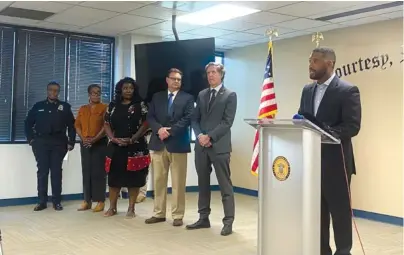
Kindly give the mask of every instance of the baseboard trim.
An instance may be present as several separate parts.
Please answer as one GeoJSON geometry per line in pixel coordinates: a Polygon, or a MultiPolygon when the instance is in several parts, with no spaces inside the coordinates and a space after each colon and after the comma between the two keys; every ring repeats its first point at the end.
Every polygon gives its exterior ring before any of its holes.
{"type": "MultiPolygon", "coordinates": [[[[197,192],[199,191],[199,187],[197,186],[187,186],[186,188],[186,192],[197,192]]],[[[211,185],[211,191],[218,191],[220,190],[219,185],[211,185]]],[[[146,197],[154,197],[154,192],[152,189],[151,191],[147,191],[146,197]]],[[[172,193],[172,189],[170,186],[167,190],[167,193],[170,194],[172,193]]]]}
{"type": "MultiPolygon", "coordinates": [[[[366,211],[363,210],[353,209],[353,213],[355,217],[375,221],[399,226],[403,226],[403,218],[398,217],[389,215],[366,211]]],[[[234,187],[234,192],[250,196],[258,197],[258,192],[257,190],[253,190],[240,187],[234,187]]]]}
{"type": "MultiPolygon", "coordinates": [[[[362,210],[354,209],[353,212],[355,217],[371,220],[373,221],[385,223],[399,226],[403,226],[404,224],[403,218],[389,215],[372,212],[362,210]]],[[[38,201],[37,197],[27,197],[23,198],[0,199],[0,207],[12,206],[16,206],[36,204],[38,201]]],[[[240,187],[234,187],[234,192],[245,195],[250,196],[258,197],[258,191],[244,188],[240,187]]],[[[62,201],[80,200],[84,199],[82,192],[77,194],[70,194],[62,195],[62,201]]],[[[199,189],[198,186],[186,186],[186,192],[198,192],[199,189]]],[[[219,185],[212,185],[211,188],[212,191],[220,191],[219,185]]],[[[146,195],[149,197],[154,197],[154,191],[148,191],[146,195]]],[[[128,192],[122,192],[122,198],[128,198],[128,192]]],[[[168,187],[168,193],[171,194],[172,193],[172,189],[168,187]]],[[[108,191],[105,195],[108,196],[108,191]]]]}
{"type": "Polygon", "coordinates": [[[400,217],[383,214],[361,210],[355,209],[353,211],[355,217],[360,218],[366,219],[379,222],[395,225],[399,226],[403,226],[403,218],[400,218],[400,217]]]}
{"type": "MultiPolygon", "coordinates": [[[[22,198],[0,199],[0,207],[15,206],[29,205],[33,205],[38,203],[38,198],[36,197],[24,197],[22,198]]],[[[62,201],[83,200],[84,197],[82,192],[77,194],[70,194],[62,195],[62,201]]],[[[187,186],[186,188],[186,192],[198,192],[198,186],[187,186]]],[[[211,185],[211,190],[214,191],[218,191],[220,190],[218,185],[211,185]]],[[[128,198],[128,194],[126,191],[122,191],[124,192],[121,192],[122,198],[126,199],[128,198]]],[[[147,191],[147,197],[153,197],[154,193],[153,191],[147,191]]],[[[171,187],[167,189],[168,194],[172,194],[172,190],[171,187]]],[[[107,191],[106,193],[106,197],[108,197],[109,193],[107,191]]],[[[49,197],[49,202],[51,202],[51,197],[49,197]]]]}
{"type": "MultiPolygon", "coordinates": [[[[18,198],[4,199],[0,199],[0,207],[13,206],[29,205],[38,203],[38,198],[36,197],[26,197],[22,198],[18,198]]],[[[77,193],[79,194],[70,194],[62,195],[62,201],[78,200],[82,200],[83,198],[83,194],[81,193],[77,193]]],[[[51,197],[49,197],[49,202],[51,202],[51,197]]]]}

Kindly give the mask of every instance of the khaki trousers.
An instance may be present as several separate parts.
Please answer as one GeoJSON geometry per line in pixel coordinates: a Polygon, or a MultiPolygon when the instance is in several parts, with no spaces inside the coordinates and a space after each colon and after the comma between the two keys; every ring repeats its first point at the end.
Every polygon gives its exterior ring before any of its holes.
{"type": "Polygon", "coordinates": [[[171,210],[173,219],[180,219],[184,218],[185,206],[186,179],[187,175],[187,153],[170,153],[165,148],[161,151],[154,151],[151,153],[152,157],[152,162],[154,185],[154,209],[155,217],[160,218],[166,218],[166,208],[168,176],[169,169],[171,172],[172,194],[171,210]]]}

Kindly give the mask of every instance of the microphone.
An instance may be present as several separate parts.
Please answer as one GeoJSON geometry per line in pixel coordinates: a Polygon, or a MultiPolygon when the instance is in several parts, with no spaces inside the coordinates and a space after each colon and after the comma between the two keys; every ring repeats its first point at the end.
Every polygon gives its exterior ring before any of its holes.
{"type": "Polygon", "coordinates": [[[304,119],[304,116],[299,114],[295,114],[293,117],[293,119],[304,119]]]}

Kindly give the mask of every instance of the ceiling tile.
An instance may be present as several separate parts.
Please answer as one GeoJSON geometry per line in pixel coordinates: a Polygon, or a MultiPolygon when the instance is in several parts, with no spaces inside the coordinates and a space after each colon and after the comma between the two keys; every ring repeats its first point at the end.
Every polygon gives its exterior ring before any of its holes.
{"type": "Polygon", "coordinates": [[[215,37],[232,33],[234,33],[233,31],[218,29],[206,27],[202,27],[196,29],[187,31],[187,33],[191,34],[207,36],[215,37]]]}
{"type": "Polygon", "coordinates": [[[239,41],[229,40],[225,39],[215,38],[215,46],[218,47],[225,47],[223,46],[233,44],[238,42],[239,41]]]}
{"type": "Polygon", "coordinates": [[[260,35],[266,35],[266,31],[269,29],[276,29],[278,31],[278,35],[280,35],[282,34],[297,31],[293,29],[284,28],[280,28],[275,26],[264,26],[262,27],[261,27],[249,30],[243,31],[245,32],[260,35]]]}
{"type": "Polygon", "coordinates": [[[399,6],[395,7],[389,8],[373,11],[371,12],[367,12],[349,16],[338,18],[330,20],[330,22],[337,23],[341,23],[346,21],[359,19],[363,18],[368,17],[379,15],[393,12],[398,11],[402,11],[403,6],[399,6]]]}
{"type": "Polygon", "coordinates": [[[137,1],[135,2],[141,4],[146,5],[151,5],[156,3],[158,1],[137,1]]]}
{"type": "Polygon", "coordinates": [[[119,33],[132,30],[161,22],[160,20],[130,15],[124,14],[120,15],[112,18],[92,25],[87,28],[92,29],[96,29],[100,30],[111,31],[115,30],[117,34],[118,33],[119,33]]]}
{"type": "MultiPolygon", "coordinates": [[[[176,9],[181,11],[188,12],[193,12],[201,10],[207,8],[216,4],[220,4],[220,2],[208,1],[177,1],[177,4],[176,9]]],[[[174,4],[174,1],[160,1],[155,4],[156,5],[166,8],[173,8],[174,4]]]]}
{"type": "Polygon", "coordinates": [[[381,14],[380,16],[389,18],[390,19],[402,18],[403,16],[403,10],[399,11],[389,13],[381,14]]]}
{"type": "Polygon", "coordinates": [[[70,25],[55,23],[48,22],[44,21],[39,21],[35,26],[40,28],[56,30],[65,31],[79,31],[81,28],[78,26],[70,25]]]}
{"type": "MultiPolygon", "coordinates": [[[[143,17],[147,17],[159,19],[164,20],[171,20],[173,14],[173,10],[168,8],[161,7],[156,5],[148,5],[132,11],[127,14],[142,16],[143,17]]],[[[185,12],[179,11],[178,10],[174,12],[178,15],[185,14],[185,12]]]]}
{"type": "Polygon", "coordinates": [[[38,22],[38,21],[30,19],[19,18],[17,17],[1,16],[0,14],[0,23],[3,23],[13,25],[20,25],[31,26],[35,26],[38,22]]]}
{"type": "Polygon", "coordinates": [[[353,6],[357,3],[349,1],[304,1],[306,2],[301,2],[272,10],[272,12],[288,15],[299,17],[306,17],[314,14],[328,12],[326,11],[336,10],[353,6]]]}
{"type": "Polygon", "coordinates": [[[292,4],[299,3],[299,1],[233,1],[229,3],[232,3],[238,5],[244,6],[263,11],[275,9],[280,7],[290,5],[292,4]]]}
{"type": "MultiPolygon", "coordinates": [[[[390,2],[388,1],[352,1],[354,2],[350,2],[354,5],[347,7],[338,9],[330,10],[323,12],[319,12],[313,15],[309,15],[308,18],[315,19],[321,17],[329,16],[332,15],[360,9],[374,6],[384,4],[390,2]]],[[[348,1],[345,3],[349,3],[348,1]]]]}
{"type": "MultiPolygon", "coordinates": [[[[281,35],[278,37],[274,39],[274,41],[276,40],[280,40],[284,39],[289,38],[297,37],[305,35],[310,35],[313,33],[311,32],[306,30],[302,30],[300,31],[299,31],[288,33],[281,35]]],[[[311,37],[310,40],[311,42],[311,37]]]]}
{"type": "Polygon", "coordinates": [[[177,2],[176,8],[177,6],[177,8],[182,5],[186,4],[186,2],[182,1],[159,1],[155,2],[151,5],[158,6],[166,8],[171,8],[169,9],[173,8],[174,4],[174,2],[177,2]]]}
{"type": "Polygon", "coordinates": [[[56,14],[47,19],[47,21],[56,23],[60,23],[74,25],[84,27],[113,17],[118,15],[118,13],[108,11],[100,10],[89,8],[79,6],[75,6],[61,13],[56,14]]]}
{"type": "Polygon", "coordinates": [[[247,22],[239,20],[228,20],[230,21],[226,21],[213,24],[209,25],[209,27],[221,29],[223,29],[235,31],[242,31],[255,28],[260,27],[263,25],[261,24],[257,24],[249,22],[247,22]]]}
{"type": "Polygon", "coordinates": [[[109,36],[117,36],[118,34],[116,30],[109,30],[105,28],[92,28],[87,27],[80,29],[80,32],[88,34],[98,35],[109,36]]]}
{"type": "Polygon", "coordinates": [[[249,46],[255,44],[255,42],[251,41],[248,41],[244,42],[238,42],[233,44],[229,44],[226,46],[231,46],[233,48],[237,48],[249,46]]]}
{"type": "Polygon", "coordinates": [[[237,20],[240,20],[254,23],[266,25],[270,25],[281,22],[296,19],[296,17],[289,16],[275,13],[267,12],[258,12],[260,13],[256,13],[238,18],[237,20]]]}
{"type": "Polygon", "coordinates": [[[197,11],[210,7],[214,5],[220,4],[220,2],[208,1],[185,1],[185,3],[184,5],[180,5],[177,9],[183,11],[189,12],[193,12],[197,11]]]}
{"type": "MultiPolygon", "coordinates": [[[[178,22],[176,24],[176,28],[178,33],[183,32],[194,29],[202,27],[203,26],[192,25],[184,23],[178,22]]],[[[160,29],[161,30],[172,31],[172,21],[166,21],[158,24],[152,25],[151,24],[150,28],[160,29]]]]}
{"type": "MultiPolygon", "coordinates": [[[[198,39],[209,38],[206,36],[194,35],[185,33],[180,33],[178,34],[179,40],[185,40],[198,39]]],[[[170,36],[166,36],[162,39],[165,41],[174,41],[175,39],[174,35],[168,35],[170,36]]]]}
{"type": "MultiPolygon", "coordinates": [[[[209,38],[209,36],[197,35],[193,35],[185,33],[179,33],[178,35],[178,39],[181,40],[189,40],[198,39],[209,38]]],[[[166,36],[163,37],[163,41],[175,41],[175,38],[173,34],[166,36]]]]}
{"type": "Polygon", "coordinates": [[[13,3],[12,1],[0,1],[0,10],[2,10],[7,7],[13,3]]]}
{"type": "Polygon", "coordinates": [[[11,7],[27,9],[32,10],[50,12],[57,13],[72,7],[73,6],[65,3],[55,2],[49,2],[29,1],[15,1],[11,6],[11,7]]]}
{"type": "Polygon", "coordinates": [[[232,40],[246,42],[246,41],[250,41],[258,39],[265,38],[265,36],[263,35],[251,34],[243,32],[235,32],[237,33],[227,34],[229,35],[220,36],[219,38],[223,39],[227,39],[232,40]]]}
{"type": "Polygon", "coordinates": [[[309,29],[314,27],[318,27],[327,25],[331,24],[329,22],[325,22],[321,21],[313,20],[302,18],[298,18],[298,19],[287,21],[277,24],[278,27],[283,28],[281,27],[288,28],[298,30],[305,29],[309,29]]]}
{"type": "Polygon", "coordinates": [[[387,20],[388,19],[387,17],[379,16],[371,16],[373,17],[368,17],[352,20],[341,22],[340,24],[347,26],[355,26],[364,24],[371,23],[379,21],[387,20]]]}
{"type": "Polygon", "coordinates": [[[306,29],[305,30],[315,33],[316,32],[323,32],[332,30],[337,29],[345,27],[339,24],[328,24],[328,25],[317,27],[306,29]]]}
{"type": "Polygon", "coordinates": [[[136,1],[86,1],[79,4],[82,6],[105,10],[118,12],[122,13],[126,13],[130,11],[141,7],[145,5],[144,3],[140,3],[136,1]]]}
{"type": "Polygon", "coordinates": [[[65,3],[73,5],[79,4],[83,2],[84,1],[56,1],[58,2],[65,3]]]}
{"type": "MultiPolygon", "coordinates": [[[[252,44],[268,43],[269,42],[269,38],[263,38],[255,40],[251,41],[254,43],[252,44]]],[[[275,41],[275,38],[272,40],[275,41]]]]}
{"type": "Polygon", "coordinates": [[[172,32],[163,30],[154,29],[147,27],[143,27],[145,28],[142,28],[131,31],[129,32],[136,34],[151,36],[157,36],[161,37],[168,36],[172,34],[172,32]]]}

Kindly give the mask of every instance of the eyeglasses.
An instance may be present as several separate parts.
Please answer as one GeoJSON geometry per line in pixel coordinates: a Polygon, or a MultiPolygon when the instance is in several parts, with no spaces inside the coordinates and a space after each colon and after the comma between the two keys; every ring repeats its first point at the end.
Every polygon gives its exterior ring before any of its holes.
{"type": "Polygon", "coordinates": [[[182,79],[181,78],[167,77],[173,81],[181,82],[182,79]]]}

